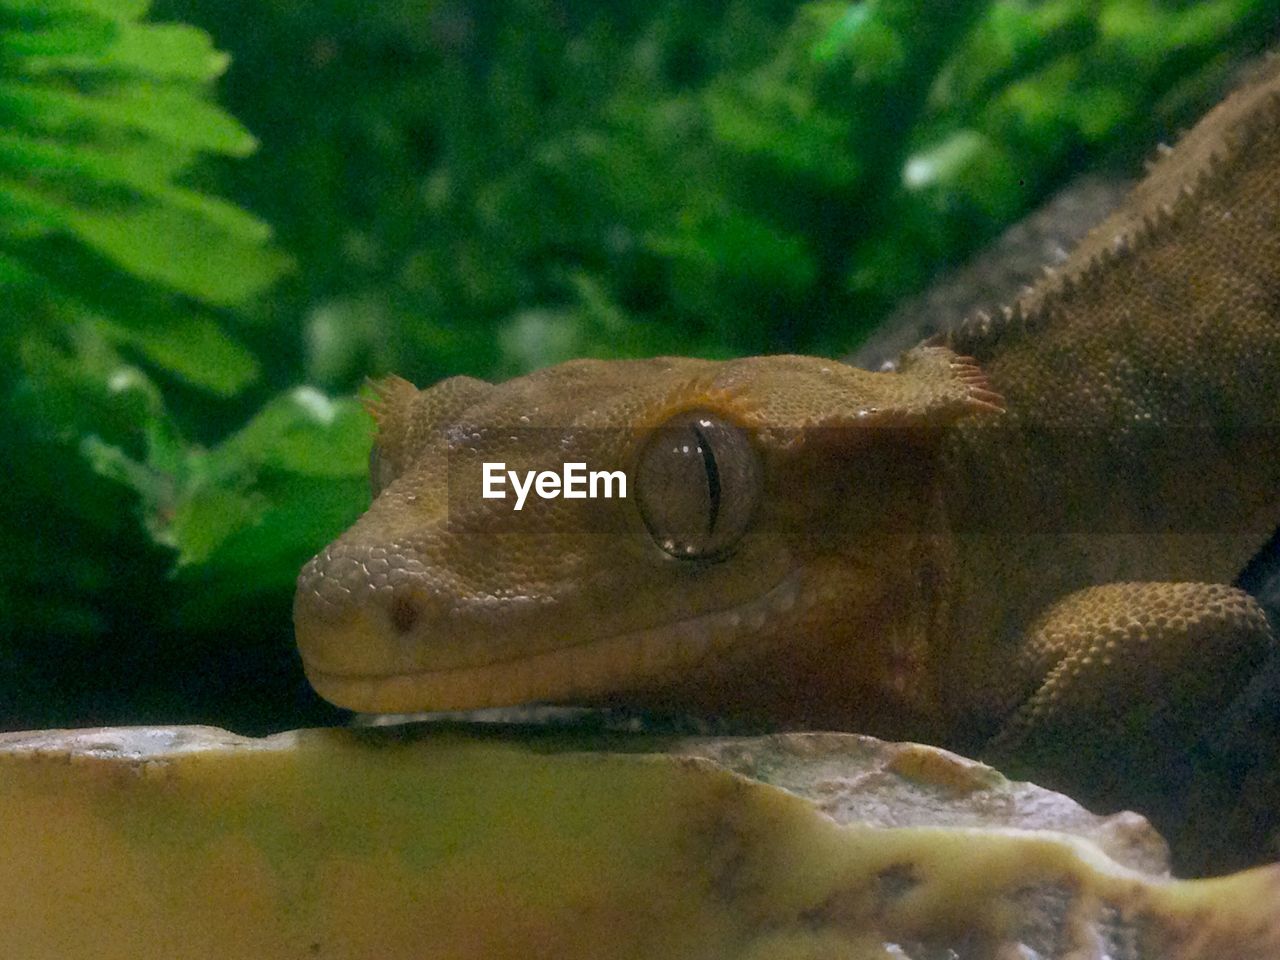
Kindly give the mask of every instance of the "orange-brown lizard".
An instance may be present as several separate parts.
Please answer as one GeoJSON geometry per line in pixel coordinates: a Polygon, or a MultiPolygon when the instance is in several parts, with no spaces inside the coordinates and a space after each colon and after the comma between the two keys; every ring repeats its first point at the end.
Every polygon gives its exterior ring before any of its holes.
{"type": "Polygon", "coordinates": [[[1045,762],[1083,760],[1098,777],[1189,743],[1275,646],[1258,603],[1230,583],[1280,523],[1280,75],[1276,64],[1220,105],[1155,165],[1125,206],[1001,319],[980,318],[905,355],[896,373],[872,373],[818,357],[772,356],[717,362],[674,358],[566,363],[497,385],[458,376],[421,391],[396,378],[379,386],[372,508],[301,571],[295,605],[296,633],[308,676],[321,695],[348,709],[390,713],[537,702],[625,703],[735,713],[992,750],[1045,762]],[[565,461],[626,474],[627,496],[589,499],[484,499],[481,463],[560,472],[565,461]]]}

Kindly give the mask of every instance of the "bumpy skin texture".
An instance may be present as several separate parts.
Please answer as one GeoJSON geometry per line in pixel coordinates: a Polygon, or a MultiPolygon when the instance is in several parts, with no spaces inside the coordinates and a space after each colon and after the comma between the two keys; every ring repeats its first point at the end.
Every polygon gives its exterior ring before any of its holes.
{"type": "Polygon", "coordinates": [[[978,318],[943,340],[908,352],[896,373],[871,373],[817,358],[782,356],[715,362],[686,359],[568,363],[496,386],[457,377],[420,392],[399,379],[381,385],[374,503],[366,515],[303,569],[294,608],[298,639],[307,673],[322,696],[351,709],[380,712],[467,708],[534,701],[615,702],[743,714],[990,750],[1048,767],[1066,760],[1095,778],[1188,745],[1275,646],[1265,619],[1251,597],[1228,585],[1280,523],[1280,70],[1273,67],[1210,113],[1065,264],[999,319],[978,318]],[[636,505],[697,504],[685,470],[616,500],[529,500],[522,512],[477,494],[478,461],[557,471],[566,459],[637,475],[648,437],[690,410],[741,431],[759,468],[755,481],[707,467],[719,512],[750,517],[728,548],[699,560],[671,555],[636,505]]]}

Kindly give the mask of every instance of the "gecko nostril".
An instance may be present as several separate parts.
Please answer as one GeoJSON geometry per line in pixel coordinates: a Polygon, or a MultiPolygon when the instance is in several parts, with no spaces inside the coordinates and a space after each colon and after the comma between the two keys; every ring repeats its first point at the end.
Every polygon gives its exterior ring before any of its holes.
{"type": "Polygon", "coordinates": [[[397,631],[402,634],[407,634],[414,628],[422,612],[420,603],[412,594],[404,593],[397,593],[393,598],[390,611],[391,622],[397,631]]]}

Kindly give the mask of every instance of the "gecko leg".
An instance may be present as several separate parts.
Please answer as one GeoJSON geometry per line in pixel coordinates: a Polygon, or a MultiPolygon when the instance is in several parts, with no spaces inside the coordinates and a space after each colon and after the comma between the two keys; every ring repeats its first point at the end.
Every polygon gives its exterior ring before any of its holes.
{"type": "Polygon", "coordinates": [[[1030,628],[1021,667],[1038,686],[1014,712],[987,746],[989,755],[1006,769],[1035,776],[1047,785],[1065,789],[1089,803],[1107,804],[1109,797],[1134,796],[1135,786],[1153,791],[1176,789],[1180,765],[1276,645],[1263,609],[1249,594],[1224,584],[1143,582],[1106,584],[1080,590],[1055,603],[1030,628]]]}

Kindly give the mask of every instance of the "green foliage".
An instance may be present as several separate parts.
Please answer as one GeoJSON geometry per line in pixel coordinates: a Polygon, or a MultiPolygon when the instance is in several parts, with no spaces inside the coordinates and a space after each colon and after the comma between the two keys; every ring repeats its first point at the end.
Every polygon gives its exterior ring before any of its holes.
{"type": "Polygon", "coordinates": [[[227,647],[247,603],[269,605],[271,657],[288,646],[287,598],[298,565],[362,509],[370,423],[349,395],[364,376],[394,371],[422,383],[455,373],[502,377],[571,357],[662,353],[842,352],[942,266],[958,262],[1086,163],[1134,158],[1206,107],[1240,57],[1266,43],[1274,12],[1265,0],[956,0],[637,2],[422,0],[252,0],[158,0],[155,24],[143,0],[0,0],[0,283],[5,291],[0,388],[11,403],[0,455],[15,501],[0,523],[11,547],[0,559],[0,662],[29,678],[37,646],[50,657],[120,641],[130,627],[204,650],[227,647]],[[219,94],[263,146],[209,96],[228,61],[208,36],[235,55],[219,94]]]}
{"type": "MultiPolygon", "coordinates": [[[[119,337],[136,341],[143,349],[157,337],[134,332],[136,306],[106,303],[64,263],[53,264],[53,256],[102,261],[138,281],[212,305],[234,304],[261,291],[279,275],[284,259],[263,246],[270,232],[264,223],[227,203],[181,185],[180,179],[202,152],[242,156],[253,150],[256,142],[237,122],[206,99],[208,83],[225,69],[227,57],[213,49],[207,34],[186,26],[142,24],[135,19],[146,5],[67,1],[47,4],[0,0],[0,200],[0,249],[9,282],[62,307],[64,322],[84,311],[101,313],[119,337]]],[[[202,345],[213,351],[210,375],[203,377],[197,364],[182,372],[202,385],[230,393],[257,373],[251,356],[217,325],[207,324],[198,330],[202,345]]],[[[190,313],[190,307],[173,306],[173,314],[190,313]]],[[[177,339],[172,329],[162,339],[177,339]]]]}
{"type": "MultiPolygon", "coordinates": [[[[180,422],[166,408],[163,394],[196,391],[217,399],[239,395],[261,377],[261,363],[239,335],[229,308],[264,293],[290,263],[270,245],[268,225],[237,207],[190,185],[202,156],[245,156],[257,147],[253,136],[210,100],[211,84],[229,62],[204,32],[189,26],[143,23],[148,3],[95,0],[0,0],[0,284],[5,292],[0,387],[8,414],[0,431],[0,462],[9,495],[0,523],[6,545],[0,563],[0,655],[21,679],[45,658],[67,653],[112,629],[114,620],[142,598],[164,597],[166,559],[147,543],[144,530],[159,544],[180,546],[179,562],[195,556],[217,526],[237,528],[258,517],[232,522],[224,509],[213,525],[186,522],[201,501],[228,497],[236,482],[247,487],[244,463],[233,467],[185,439],[180,422]]],[[[43,691],[45,702],[57,702],[57,687],[43,691]]]]}
{"type": "Polygon", "coordinates": [[[683,351],[711,356],[776,350],[839,351],[855,343],[902,294],[920,288],[941,264],[957,262],[1091,158],[1147,147],[1204,108],[1239,52],[1259,46],[1274,14],[1265,0],[1217,0],[1204,4],[1127,0],[973,0],[943,4],[911,0],[617,4],[524,0],[492,7],[465,1],[383,0],[350,19],[345,5],[182,1],[176,7],[228,39],[237,57],[227,97],[254,128],[278,130],[263,154],[229,172],[231,188],[275,223],[303,266],[286,314],[301,321],[308,379],[347,390],[366,372],[394,370],[422,383],[455,372],[503,376],[571,356],[683,351]],[[296,52],[288,78],[267,84],[283,48],[296,52]],[[236,30],[253,10],[254,32],[236,30]]]}

